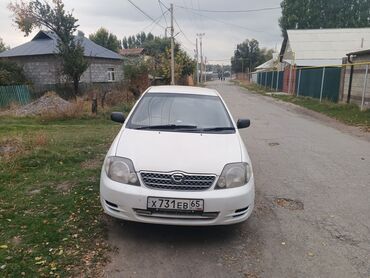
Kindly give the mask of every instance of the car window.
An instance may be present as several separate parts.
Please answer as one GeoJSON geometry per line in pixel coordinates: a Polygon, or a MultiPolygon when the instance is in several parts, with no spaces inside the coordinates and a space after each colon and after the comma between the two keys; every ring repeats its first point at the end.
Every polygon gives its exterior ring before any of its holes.
{"type": "Polygon", "coordinates": [[[176,129],[176,126],[192,126],[194,131],[222,127],[234,129],[228,113],[221,100],[218,96],[204,96],[188,94],[154,93],[148,93],[143,97],[130,118],[127,127],[132,128],[137,128],[154,126],[171,125],[176,129]]]}

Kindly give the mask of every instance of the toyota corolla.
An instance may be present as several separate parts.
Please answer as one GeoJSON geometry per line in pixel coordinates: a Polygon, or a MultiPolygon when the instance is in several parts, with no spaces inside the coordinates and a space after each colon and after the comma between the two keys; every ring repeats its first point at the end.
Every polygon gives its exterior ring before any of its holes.
{"type": "Polygon", "coordinates": [[[114,217],[126,220],[149,223],[180,225],[225,225],[244,221],[251,215],[254,205],[254,180],[251,162],[238,130],[250,126],[249,119],[240,119],[234,122],[228,109],[218,92],[212,89],[182,86],[156,86],[148,89],[137,102],[126,119],[121,112],[112,112],[111,120],[124,124],[112,144],[107,154],[101,171],[100,188],[101,203],[106,213],[114,217]]]}

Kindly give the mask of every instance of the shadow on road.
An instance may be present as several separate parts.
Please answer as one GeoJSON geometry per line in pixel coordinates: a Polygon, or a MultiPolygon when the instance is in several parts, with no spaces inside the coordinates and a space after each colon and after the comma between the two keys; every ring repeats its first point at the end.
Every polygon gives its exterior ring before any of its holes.
{"type": "Polygon", "coordinates": [[[201,227],[179,226],[147,224],[125,221],[116,219],[112,219],[109,229],[114,230],[116,235],[119,234],[125,240],[131,240],[135,241],[140,240],[141,244],[154,243],[162,243],[162,242],[188,245],[197,244],[207,241],[209,243],[219,243],[221,242],[226,243],[226,241],[232,241],[240,237],[242,231],[249,231],[248,222],[226,226],[209,226],[201,227]]]}

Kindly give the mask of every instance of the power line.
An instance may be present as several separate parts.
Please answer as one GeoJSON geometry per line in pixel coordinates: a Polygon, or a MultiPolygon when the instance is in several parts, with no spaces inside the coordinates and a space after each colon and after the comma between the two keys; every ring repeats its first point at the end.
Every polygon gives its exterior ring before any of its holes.
{"type": "Polygon", "coordinates": [[[206,15],[195,12],[193,10],[189,10],[193,13],[198,15],[198,16],[207,18],[211,20],[225,24],[236,27],[247,30],[251,32],[260,33],[273,34],[264,31],[258,30],[253,30],[243,26],[236,24],[232,23],[217,19],[207,16],[206,15]]]}
{"type": "Polygon", "coordinates": [[[130,0],[127,1],[130,3],[143,14],[149,19],[162,28],[164,29],[166,28],[157,22],[155,22],[155,19],[149,15],[134,3],[130,0]]]}
{"type": "Polygon", "coordinates": [[[161,4],[162,4],[160,0],[158,0],[158,3],[162,13],[162,17],[163,16],[165,20],[166,26],[167,28],[168,24],[165,16],[165,13],[164,12],[161,4]]]}
{"type": "MultiPolygon", "coordinates": [[[[154,26],[159,24],[156,24],[160,21],[163,16],[163,15],[160,15],[160,16],[155,19],[155,20],[145,27],[144,27],[142,31],[146,31],[145,30],[153,25],[155,25],[152,27],[156,27],[154,26]]],[[[164,16],[165,15],[169,12],[167,10],[165,13],[164,11],[164,16]]],[[[155,28],[150,29],[152,30],[155,28]]]]}
{"type": "Polygon", "coordinates": [[[191,41],[183,31],[179,25],[176,19],[174,17],[174,20],[176,24],[179,29],[180,33],[182,33],[182,34],[184,37],[190,44],[195,45],[193,41],[191,41]]]}
{"type": "MultiPolygon", "coordinates": [[[[199,16],[198,18],[201,24],[202,28],[200,29],[204,30],[204,23],[203,18],[199,16]]],[[[200,9],[200,5],[199,0],[197,0],[197,5],[199,10],[200,9]]]]}
{"type": "Polygon", "coordinates": [[[243,10],[216,10],[198,9],[188,7],[179,5],[174,5],[179,8],[191,10],[200,12],[215,13],[243,13],[256,12],[274,10],[281,9],[281,7],[271,7],[255,9],[243,10]]]}

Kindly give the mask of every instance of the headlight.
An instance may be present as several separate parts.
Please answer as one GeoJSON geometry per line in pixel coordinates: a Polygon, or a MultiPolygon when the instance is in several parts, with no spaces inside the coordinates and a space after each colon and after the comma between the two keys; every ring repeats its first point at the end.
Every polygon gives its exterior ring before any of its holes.
{"type": "Polygon", "coordinates": [[[247,184],[250,178],[251,178],[252,172],[250,165],[247,163],[229,163],[231,164],[226,164],[220,176],[216,185],[215,189],[219,189],[232,188],[238,187],[247,184]]]}
{"type": "Polygon", "coordinates": [[[135,171],[132,161],[129,159],[121,157],[112,156],[107,158],[105,165],[105,171],[108,177],[114,181],[126,184],[135,185],[140,186],[139,182],[138,177],[135,171]]]}

